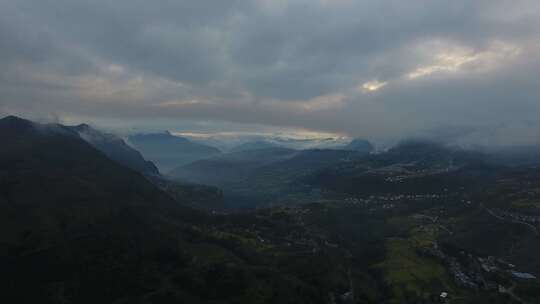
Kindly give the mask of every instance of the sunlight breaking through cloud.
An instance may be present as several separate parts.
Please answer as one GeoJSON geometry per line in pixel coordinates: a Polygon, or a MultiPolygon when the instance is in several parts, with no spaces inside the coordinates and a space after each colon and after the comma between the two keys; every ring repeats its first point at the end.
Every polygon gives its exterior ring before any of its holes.
{"type": "Polygon", "coordinates": [[[269,0],[220,2],[204,0],[162,1],[122,0],[68,1],[0,0],[0,113],[19,113],[28,116],[83,117],[97,121],[104,117],[117,120],[118,125],[135,118],[140,123],[159,125],[212,120],[248,124],[256,122],[258,126],[284,126],[344,133],[356,136],[388,137],[413,135],[422,129],[436,127],[443,122],[450,125],[513,123],[524,118],[535,120],[540,112],[538,97],[540,61],[540,7],[537,0],[523,0],[518,6],[502,0],[484,1],[466,1],[314,0],[269,0]]]}
{"type": "Polygon", "coordinates": [[[433,57],[431,64],[420,66],[406,75],[406,79],[414,79],[431,75],[432,74],[444,72],[450,73],[464,70],[469,67],[475,71],[486,71],[499,65],[503,65],[505,61],[518,56],[520,52],[520,48],[507,43],[499,42],[494,42],[487,50],[481,51],[476,51],[469,48],[456,46],[451,47],[447,50],[438,51],[433,57]]]}
{"type": "Polygon", "coordinates": [[[364,92],[372,92],[380,90],[382,88],[387,85],[387,82],[382,82],[377,80],[373,80],[365,83],[361,86],[361,90],[364,92]]]}

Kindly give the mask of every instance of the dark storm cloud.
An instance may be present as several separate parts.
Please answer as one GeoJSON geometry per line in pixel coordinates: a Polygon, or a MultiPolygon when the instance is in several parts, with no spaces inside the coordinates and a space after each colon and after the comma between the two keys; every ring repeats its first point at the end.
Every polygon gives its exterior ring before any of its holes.
{"type": "Polygon", "coordinates": [[[396,1],[309,0],[213,1],[207,0],[161,1],[123,0],[5,0],[0,3],[0,111],[32,115],[56,115],[68,117],[151,120],[210,120],[303,128],[377,138],[412,136],[428,130],[445,127],[483,130],[493,128],[519,130],[524,140],[533,140],[538,126],[525,123],[540,114],[538,71],[540,67],[540,5],[535,1],[434,1],[430,0],[396,1]]]}

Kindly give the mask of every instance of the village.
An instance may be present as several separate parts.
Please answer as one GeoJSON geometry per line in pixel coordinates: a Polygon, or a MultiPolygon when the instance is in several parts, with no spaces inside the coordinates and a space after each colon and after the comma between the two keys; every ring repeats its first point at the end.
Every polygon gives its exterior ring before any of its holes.
{"type": "MultiPolygon", "coordinates": [[[[515,299],[519,302],[524,302],[512,293],[513,288],[519,282],[531,281],[538,279],[535,275],[525,272],[518,271],[515,265],[504,260],[493,256],[482,257],[462,251],[460,251],[457,257],[446,254],[441,250],[435,241],[431,247],[422,249],[421,254],[435,258],[446,266],[448,271],[456,284],[464,288],[475,290],[480,290],[493,291],[510,294],[515,299]]],[[[450,296],[445,292],[445,298],[450,296]]]]}
{"type": "MultiPolygon", "coordinates": [[[[402,206],[406,208],[410,202],[421,202],[438,201],[457,198],[457,202],[468,208],[479,205],[464,197],[450,197],[452,194],[387,194],[385,195],[372,195],[365,197],[346,197],[340,200],[328,200],[315,205],[315,207],[278,207],[257,213],[256,217],[263,222],[278,224],[284,229],[278,229],[274,226],[256,225],[236,225],[226,228],[232,235],[241,236],[241,241],[256,242],[261,250],[284,250],[290,254],[298,256],[335,252],[344,257],[353,257],[339,235],[329,235],[327,231],[318,228],[309,221],[314,215],[328,212],[334,208],[339,208],[363,210],[370,214],[380,214],[395,213],[392,209],[402,206]]],[[[470,252],[446,253],[439,245],[435,239],[430,247],[421,247],[417,249],[420,256],[436,259],[447,271],[453,282],[459,287],[473,291],[484,291],[505,294],[513,298],[518,302],[526,303],[513,293],[514,287],[523,282],[536,281],[538,277],[526,270],[495,256],[480,256],[470,252]]],[[[448,210],[443,204],[432,208],[424,209],[422,213],[411,214],[407,217],[423,223],[416,228],[421,232],[423,228],[436,227],[451,236],[454,232],[445,220],[448,210]]],[[[540,223],[537,217],[521,215],[497,210],[496,215],[507,220],[527,222],[533,224],[540,223]]],[[[440,298],[442,303],[450,303],[453,295],[449,290],[441,291],[440,298]]],[[[220,233],[217,229],[214,233],[220,233]]]]}

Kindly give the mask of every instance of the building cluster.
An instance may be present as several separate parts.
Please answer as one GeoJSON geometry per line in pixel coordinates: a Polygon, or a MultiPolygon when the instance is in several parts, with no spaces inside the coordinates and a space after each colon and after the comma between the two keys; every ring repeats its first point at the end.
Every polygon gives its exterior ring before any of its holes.
{"type": "Polygon", "coordinates": [[[540,224],[540,216],[530,215],[526,215],[518,213],[511,212],[500,210],[493,210],[494,213],[499,216],[504,218],[511,219],[511,220],[523,222],[531,224],[540,224]]]}
{"type": "Polygon", "coordinates": [[[481,257],[477,257],[469,253],[461,252],[460,255],[462,255],[459,260],[455,257],[446,254],[440,250],[435,242],[432,247],[423,249],[422,253],[433,257],[447,265],[449,272],[457,285],[471,289],[496,290],[500,287],[498,283],[486,278],[490,274],[510,275],[513,279],[524,280],[533,280],[537,278],[533,274],[515,271],[515,265],[489,255],[487,258],[481,257]]]}
{"type": "Polygon", "coordinates": [[[403,174],[392,176],[385,178],[385,181],[392,182],[400,182],[409,179],[423,177],[433,175],[441,174],[449,172],[456,169],[453,167],[449,167],[445,168],[440,168],[434,169],[432,168],[413,171],[409,171],[405,174],[403,174]]]}
{"type": "Polygon", "coordinates": [[[479,289],[478,281],[482,282],[484,280],[479,273],[474,272],[470,272],[466,273],[464,268],[462,266],[457,260],[456,258],[452,257],[447,257],[448,269],[457,284],[463,287],[474,289],[479,289]]]}
{"type": "Polygon", "coordinates": [[[240,236],[245,241],[256,242],[264,247],[268,246],[272,247],[276,246],[281,247],[295,254],[314,254],[326,250],[343,250],[336,241],[331,240],[326,234],[321,231],[311,229],[305,224],[306,218],[312,211],[307,208],[291,208],[284,207],[280,208],[275,208],[270,212],[263,212],[257,213],[256,217],[260,220],[268,223],[273,222],[282,221],[287,228],[277,232],[276,227],[272,225],[258,225],[252,224],[244,226],[236,224],[232,226],[222,227],[213,227],[213,235],[218,234],[222,231],[229,231],[233,235],[240,236]]]}
{"type": "Polygon", "coordinates": [[[379,196],[372,195],[368,197],[364,198],[351,197],[344,199],[345,203],[362,205],[366,205],[370,204],[390,201],[394,202],[399,201],[411,200],[415,201],[419,201],[431,199],[440,199],[446,196],[437,194],[390,194],[388,195],[377,195],[379,196]]]}

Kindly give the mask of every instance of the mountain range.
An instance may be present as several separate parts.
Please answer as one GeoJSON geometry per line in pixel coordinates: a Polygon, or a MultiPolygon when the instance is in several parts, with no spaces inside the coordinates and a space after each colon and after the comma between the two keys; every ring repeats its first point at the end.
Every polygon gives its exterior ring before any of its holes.
{"type": "Polygon", "coordinates": [[[302,270],[285,265],[280,266],[251,242],[240,242],[245,237],[233,232],[251,221],[246,216],[236,220],[235,228],[228,227],[229,219],[217,217],[185,207],[156,186],[141,174],[113,161],[82,138],[73,128],[55,124],[39,124],[15,117],[7,117],[0,120],[0,135],[3,140],[3,148],[0,152],[0,263],[4,280],[0,297],[4,303],[167,303],[179,302],[200,303],[253,303],[270,301],[304,303],[321,303],[328,288],[318,290],[315,284],[302,277],[302,270]]]}
{"type": "Polygon", "coordinates": [[[134,170],[147,175],[159,175],[159,172],[156,166],[150,161],[144,159],[140,152],[130,146],[121,138],[111,133],[102,132],[95,129],[86,124],[70,127],[77,132],[80,137],[113,160],[122,164],[134,170]]]}
{"type": "Polygon", "coordinates": [[[222,154],[179,167],[176,178],[213,183],[221,187],[179,183],[157,173],[141,155],[117,137],[83,125],[40,124],[12,116],[0,119],[0,265],[4,279],[0,298],[7,303],[395,303],[442,303],[448,298],[457,303],[537,303],[540,298],[540,268],[539,207],[540,171],[537,166],[510,166],[482,152],[469,151],[432,142],[406,141],[388,150],[375,153],[344,150],[295,150],[275,147],[222,154]],[[221,190],[229,202],[221,203],[221,190]]]}
{"type": "Polygon", "coordinates": [[[141,152],[144,157],[153,161],[161,171],[165,173],[177,167],[197,160],[206,158],[220,154],[219,149],[203,144],[194,142],[186,138],[175,136],[169,132],[162,133],[136,134],[128,137],[128,142],[141,152]]]}

